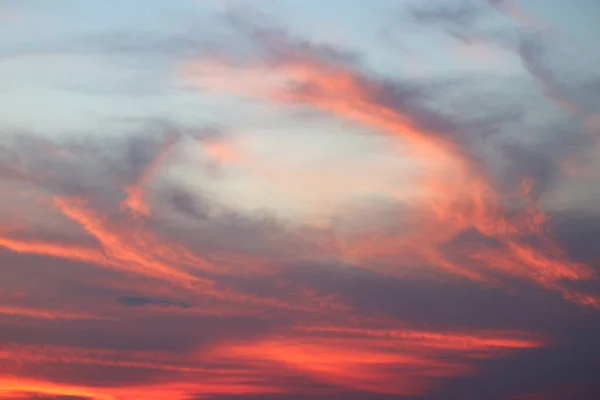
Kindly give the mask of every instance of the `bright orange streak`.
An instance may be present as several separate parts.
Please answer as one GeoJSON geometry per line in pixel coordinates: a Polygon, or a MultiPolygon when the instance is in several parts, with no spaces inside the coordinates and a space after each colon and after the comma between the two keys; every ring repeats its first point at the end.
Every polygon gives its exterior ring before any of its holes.
{"type": "MultiPolygon", "coordinates": [[[[289,391],[289,387],[271,385],[260,380],[260,378],[246,379],[231,379],[227,377],[223,378],[215,378],[213,382],[201,383],[189,383],[185,382],[179,383],[162,384],[133,387],[118,388],[110,391],[116,395],[119,400],[136,400],[140,399],[151,400],[168,400],[192,398],[203,398],[210,399],[217,395],[237,395],[260,394],[268,395],[286,393],[289,391]]],[[[197,379],[202,382],[202,376],[197,379]]]]}
{"type": "Polygon", "coordinates": [[[59,384],[30,379],[25,379],[13,377],[0,377],[0,398],[9,399],[13,399],[20,394],[38,394],[60,396],[75,396],[99,400],[119,400],[114,396],[99,393],[88,388],[80,386],[63,384],[59,384]]]}
{"type": "MultiPolygon", "coordinates": [[[[544,216],[534,209],[530,215],[522,215],[523,220],[515,222],[506,220],[499,212],[495,190],[489,185],[484,176],[473,176],[468,172],[469,162],[453,145],[446,144],[430,134],[419,130],[397,112],[375,104],[368,98],[367,88],[360,86],[357,80],[344,71],[335,76],[329,68],[311,64],[299,66],[294,77],[300,76],[300,83],[308,83],[312,90],[280,96],[285,101],[297,101],[310,104],[346,118],[357,120],[385,132],[411,139],[417,138],[419,142],[442,151],[449,152],[461,172],[462,185],[469,189],[470,204],[466,214],[456,209],[455,201],[461,194],[452,189],[456,182],[449,184],[436,177],[428,178],[428,184],[437,196],[445,196],[434,200],[429,205],[430,209],[436,213],[436,220],[430,231],[426,229],[428,240],[434,239],[434,244],[446,241],[455,234],[471,226],[476,227],[481,233],[499,238],[506,242],[522,264],[516,263],[511,270],[519,276],[530,277],[542,284],[547,280],[567,278],[574,279],[591,279],[593,275],[592,269],[567,263],[563,260],[553,262],[532,248],[518,243],[512,237],[534,230],[539,231],[544,216]],[[536,269],[539,276],[532,276],[520,270],[525,264],[536,269]],[[444,224],[446,234],[440,238],[440,224],[444,224]]],[[[478,276],[444,262],[428,248],[429,257],[440,265],[476,279],[478,276]]]]}
{"type": "MultiPolygon", "coordinates": [[[[291,104],[308,103],[328,111],[356,120],[380,130],[399,136],[411,144],[425,157],[437,157],[442,160],[447,160],[454,152],[461,152],[456,146],[421,132],[410,119],[392,110],[374,103],[365,91],[378,89],[370,86],[368,82],[361,82],[352,72],[329,65],[318,65],[312,60],[291,64],[285,64],[270,72],[280,75],[268,75],[257,66],[243,69],[247,72],[248,79],[241,81],[231,77],[234,72],[237,76],[239,71],[233,71],[228,65],[215,62],[198,62],[185,66],[184,75],[194,77],[200,74],[203,84],[217,89],[225,89],[246,95],[268,97],[274,100],[291,104]],[[299,84],[307,83],[312,87],[306,91],[271,90],[259,85],[260,81],[264,83],[267,79],[275,81],[278,76],[299,84]]],[[[462,160],[451,160],[457,162],[462,162],[462,160]]]]}
{"type": "Polygon", "coordinates": [[[63,366],[82,367],[89,366],[164,371],[176,374],[170,382],[153,385],[107,387],[87,387],[14,377],[0,377],[0,398],[13,398],[19,393],[83,396],[101,400],[107,399],[134,400],[141,398],[161,400],[185,398],[193,393],[205,395],[263,393],[301,393],[303,388],[290,386],[290,379],[305,376],[348,389],[356,389],[374,392],[411,395],[421,394],[432,388],[436,379],[466,374],[474,370],[469,360],[502,356],[515,349],[544,346],[545,342],[531,335],[497,332],[469,334],[387,329],[361,329],[338,327],[307,326],[295,329],[292,336],[267,338],[258,341],[223,343],[208,351],[191,352],[184,355],[165,352],[123,351],[52,346],[33,346],[9,345],[0,350],[0,358],[7,367],[14,365],[16,376],[28,375],[31,367],[38,372],[63,366]],[[337,337],[337,335],[350,335],[353,337],[337,337]],[[316,333],[321,336],[307,336],[316,333]]]}
{"type": "MultiPolygon", "coordinates": [[[[110,225],[106,219],[96,216],[94,212],[86,208],[81,201],[64,199],[56,197],[54,202],[57,208],[66,216],[79,224],[88,233],[97,239],[104,251],[88,248],[32,241],[28,242],[0,237],[0,246],[18,252],[45,255],[90,263],[128,273],[133,273],[176,284],[194,295],[208,296],[218,300],[235,303],[243,308],[237,308],[238,312],[248,313],[243,307],[263,307],[287,310],[318,311],[325,312],[347,308],[334,298],[304,292],[300,293],[301,297],[290,300],[255,296],[250,294],[238,293],[231,290],[214,288],[212,280],[196,277],[184,271],[186,269],[204,271],[221,276],[261,271],[257,268],[239,271],[235,268],[225,268],[196,256],[185,248],[175,244],[162,244],[158,238],[140,228],[136,230],[128,229],[120,230],[110,225]]],[[[242,269],[247,267],[239,260],[234,260],[242,269]]],[[[221,260],[227,262],[227,254],[221,260]]]]}
{"type": "Polygon", "coordinates": [[[0,314],[9,315],[11,316],[40,318],[47,319],[80,319],[103,320],[111,319],[109,318],[84,314],[62,312],[57,310],[46,310],[29,308],[6,306],[0,306],[0,314]]]}
{"type": "Polygon", "coordinates": [[[425,347],[434,347],[457,350],[504,348],[512,349],[541,347],[548,344],[544,339],[527,333],[517,332],[482,332],[475,334],[456,333],[450,332],[446,333],[410,330],[386,329],[351,328],[331,326],[303,326],[294,328],[297,332],[328,333],[343,335],[350,335],[359,337],[392,339],[413,342],[425,347]]]}
{"type": "Polygon", "coordinates": [[[221,276],[223,275],[240,274],[236,269],[224,268],[197,256],[185,248],[175,244],[162,244],[157,237],[142,229],[129,229],[120,230],[110,225],[106,219],[97,216],[93,211],[86,208],[82,201],[63,199],[55,196],[54,204],[64,215],[80,225],[88,233],[97,239],[104,251],[89,248],[30,241],[28,242],[4,237],[0,237],[0,246],[18,252],[45,255],[90,263],[111,268],[128,273],[134,273],[176,284],[192,293],[241,304],[295,310],[339,310],[344,308],[342,304],[331,298],[304,293],[300,301],[296,300],[288,301],[275,298],[259,297],[215,288],[212,280],[197,277],[185,272],[185,269],[204,271],[221,276]]]}
{"type": "Polygon", "coordinates": [[[475,368],[468,363],[469,358],[491,358],[515,349],[543,346],[542,342],[533,340],[502,337],[480,337],[472,335],[449,334],[413,331],[401,331],[353,330],[339,329],[325,330],[309,328],[303,331],[337,334],[341,333],[357,335],[351,338],[323,337],[270,338],[260,342],[232,343],[215,349],[215,354],[235,360],[264,361],[276,364],[269,371],[278,370],[278,364],[292,371],[308,375],[323,382],[357,390],[403,395],[420,395],[432,388],[433,381],[438,378],[457,376],[472,372],[475,368]]]}
{"type": "Polygon", "coordinates": [[[95,400],[136,400],[140,399],[151,400],[172,400],[188,398],[190,396],[204,396],[208,398],[220,394],[265,394],[286,393],[284,388],[266,384],[250,379],[233,380],[216,378],[213,382],[204,383],[173,383],[110,388],[97,388],[55,383],[39,380],[11,377],[0,377],[0,399],[13,400],[27,394],[37,395],[68,396],[87,398],[95,400]]]}
{"type": "MultiPolygon", "coordinates": [[[[591,268],[569,262],[564,254],[545,234],[546,215],[532,202],[524,207],[517,216],[508,218],[502,209],[500,196],[487,177],[455,143],[434,132],[425,131],[417,126],[411,118],[396,110],[374,100],[381,89],[380,84],[359,75],[349,68],[329,64],[316,58],[305,57],[305,59],[282,62],[276,65],[252,66],[246,69],[255,79],[249,87],[244,87],[244,82],[222,79],[229,66],[213,62],[192,64],[186,70],[186,74],[209,72],[221,79],[202,81],[206,85],[221,88],[287,105],[308,105],[342,118],[357,122],[411,144],[417,155],[426,160],[435,160],[437,174],[425,174],[419,183],[431,195],[414,202],[408,225],[416,228],[408,234],[389,240],[390,254],[392,261],[417,259],[478,281],[495,282],[485,269],[494,269],[509,275],[531,280],[548,289],[557,290],[570,300],[579,298],[588,299],[584,294],[568,294],[558,281],[562,279],[581,280],[596,279],[591,268]],[[484,269],[456,263],[440,252],[439,247],[470,228],[475,228],[485,236],[499,240],[506,255],[488,247],[481,247],[479,257],[488,264],[484,269]],[[538,248],[523,243],[521,238],[527,235],[539,236],[542,245],[538,248]]],[[[341,246],[350,253],[350,258],[361,262],[360,254],[382,255],[377,251],[373,252],[363,237],[341,246]]],[[[527,199],[531,196],[532,182],[525,181],[522,196],[527,199]]],[[[587,300],[579,303],[590,304],[587,300]]],[[[387,239],[379,237],[377,241],[387,239]]]]}
{"type": "Polygon", "coordinates": [[[0,377],[0,398],[13,398],[19,393],[44,394],[78,396],[101,400],[107,399],[136,400],[141,398],[162,400],[187,398],[193,394],[213,395],[220,394],[283,393],[291,389],[276,382],[268,383],[271,378],[263,376],[251,365],[232,366],[228,365],[218,366],[214,361],[206,362],[192,354],[188,357],[178,354],[142,352],[96,350],[51,346],[8,346],[0,351],[0,358],[5,366],[14,366],[17,374],[28,374],[29,368],[34,367],[36,371],[54,369],[61,366],[82,367],[88,366],[163,371],[178,374],[172,381],[158,384],[108,387],[85,387],[77,385],[57,384],[41,380],[13,377],[0,377]]]}
{"type": "Polygon", "coordinates": [[[80,201],[69,201],[56,197],[54,203],[63,214],[79,224],[100,242],[111,264],[129,271],[178,283],[185,287],[190,287],[194,284],[213,284],[208,280],[203,280],[181,271],[174,266],[162,262],[149,254],[140,252],[130,240],[124,240],[124,236],[119,236],[105,227],[105,223],[102,218],[98,218],[93,212],[84,208],[80,201]]]}
{"type": "Polygon", "coordinates": [[[14,239],[6,237],[0,237],[0,246],[15,252],[22,253],[30,253],[70,259],[78,261],[100,264],[105,264],[106,260],[103,254],[98,250],[90,248],[80,247],[63,244],[56,244],[37,241],[26,241],[14,239]]]}
{"type": "Polygon", "coordinates": [[[226,372],[204,367],[197,367],[183,357],[177,359],[158,353],[124,351],[95,350],[55,346],[6,346],[0,352],[0,359],[9,360],[16,360],[20,363],[52,364],[67,364],[83,366],[85,365],[152,370],[172,371],[186,373],[218,374],[226,372]]]}
{"type": "MultiPolygon", "coordinates": [[[[319,309],[332,310],[339,310],[345,307],[331,297],[318,296],[314,293],[300,293],[301,297],[289,301],[276,298],[261,297],[213,287],[214,281],[192,275],[186,271],[192,270],[206,272],[216,276],[253,274],[257,272],[273,274],[277,269],[275,265],[247,257],[241,260],[234,255],[222,254],[215,257],[219,264],[197,256],[185,247],[172,243],[162,243],[159,237],[145,229],[144,221],[131,221],[131,215],[124,215],[125,223],[117,226],[87,207],[82,200],[55,197],[51,203],[65,216],[78,224],[100,244],[101,249],[14,239],[0,236],[0,246],[18,252],[45,255],[89,263],[115,269],[122,272],[139,274],[178,285],[186,289],[189,296],[206,296],[245,306],[237,310],[244,313],[258,312],[244,307],[256,306],[288,310],[315,311],[319,309]],[[249,261],[253,264],[253,268],[248,268],[249,261]]],[[[167,156],[175,142],[174,136],[169,136],[159,155],[144,172],[139,182],[141,186],[152,178],[167,156]]]]}

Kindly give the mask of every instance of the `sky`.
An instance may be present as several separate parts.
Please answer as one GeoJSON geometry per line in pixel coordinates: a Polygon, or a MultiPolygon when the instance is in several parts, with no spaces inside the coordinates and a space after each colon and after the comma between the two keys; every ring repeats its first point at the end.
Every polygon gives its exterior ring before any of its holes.
{"type": "Polygon", "coordinates": [[[600,26],[600,3],[594,0],[118,0],[0,0],[0,399],[146,400],[332,400],[541,400],[600,399],[600,251],[595,241],[600,233],[600,26]]]}

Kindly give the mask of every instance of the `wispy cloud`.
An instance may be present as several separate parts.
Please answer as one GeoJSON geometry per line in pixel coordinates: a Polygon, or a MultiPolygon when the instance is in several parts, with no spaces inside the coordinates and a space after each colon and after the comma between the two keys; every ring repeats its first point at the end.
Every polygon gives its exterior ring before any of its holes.
{"type": "MultiPolygon", "coordinates": [[[[385,63],[389,50],[338,23],[331,27],[346,32],[345,46],[321,39],[323,32],[303,25],[300,13],[286,23],[288,9],[227,5],[225,14],[192,31],[167,27],[150,35],[99,34],[87,47],[77,40],[58,49],[69,52],[119,53],[125,60],[139,62],[141,55],[161,55],[164,82],[183,84],[176,115],[168,119],[135,118],[103,124],[101,129],[55,135],[38,128],[24,132],[0,125],[0,343],[0,398],[84,398],[104,400],[209,398],[220,399],[416,399],[515,400],[553,395],[560,400],[596,392],[598,314],[600,307],[597,256],[592,239],[600,230],[597,220],[569,202],[558,213],[549,200],[573,181],[583,186],[595,177],[565,174],[564,165],[575,157],[593,154],[593,89],[582,90],[578,81],[549,58],[559,48],[548,28],[515,1],[448,1],[413,5],[403,9],[397,35],[425,53],[440,54],[439,67],[453,72],[415,77],[385,63]],[[488,70],[479,53],[443,52],[449,42],[473,49],[498,49],[518,66],[508,74],[488,70]],[[445,57],[483,64],[476,74],[458,68],[445,57]]],[[[375,9],[349,6],[347,18],[358,18],[369,29],[388,17],[375,9]]],[[[308,13],[325,13],[326,5],[305,4],[308,13]]],[[[34,120],[38,111],[32,107],[25,110],[34,120]]],[[[585,194],[596,198],[590,183],[585,194]]],[[[207,13],[202,3],[191,9],[207,13]]]]}
{"type": "MultiPolygon", "coordinates": [[[[402,236],[386,239],[392,254],[413,257],[472,279],[491,282],[495,280],[482,269],[472,264],[485,265],[505,274],[533,280],[547,288],[560,291],[566,298],[583,304],[598,305],[593,296],[575,293],[558,283],[564,279],[577,280],[593,279],[595,273],[585,266],[569,263],[552,242],[544,237],[547,215],[533,203],[524,205],[517,216],[509,216],[500,203],[503,196],[464,145],[454,135],[454,121],[446,118],[446,125],[440,123],[444,118],[432,113],[428,114],[411,103],[411,97],[403,97],[402,84],[371,76],[352,63],[330,59],[329,52],[322,53],[318,45],[300,45],[301,50],[297,50],[297,41],[285,32],[275,30],[276,38],[258,35],[257,40],[267,54],[277,54],[275,61],[269,58],[233,67],[244,71],[248,66],[254,78],[250,87],[244,82],[233,83],[234,75],[224,81],[232,84],[225,88],[213,80],[203,83],[218,89],[228,89],[286,106],[307,105],[328,114],[370,127],[373,131],[396,137],[413,148],[418,158],[434,160],[446,171],[441,175],[439,165],[430,167],[435,172],[425,176],[416,185],[425,189],[426,196],[418,199],[412,218],[420,218],[421,229],[402,236]],[[475,229],[483,235],[498,242],[495,248],[484,245],[477,251],[474,243],[468,242],[468,261],[460,256],[461,249],[452,249],[453,255],[440,253],[438,246],[449,243],[469,229],[475,229]],[[525,243],[521,238],[530,235],[538,235],[544,244],[535,247],[525,243]],[[278,76],[281,80],[267,81],[257,87],[261,76],[278,76]],[[274,42],[276,50],[271,50],[274,42]]],[[[186,67],[187,74],[206,77],[205,60],[186,67]]],[[[381,244],[376,249],[365,249],[365,238],[360,236],[357,256],[381,254],[381,244]]],[[[220,73],[230,68],[227,63],[212,67],[220,73]]],[[[354,252],[355,245],[345,245],[346,251],[354,252]]],[[[520,196],[528,197],[531,191],[527,188],[520,196]]],[[[523,177],[525,182],[532,177],[523,177]]]]}

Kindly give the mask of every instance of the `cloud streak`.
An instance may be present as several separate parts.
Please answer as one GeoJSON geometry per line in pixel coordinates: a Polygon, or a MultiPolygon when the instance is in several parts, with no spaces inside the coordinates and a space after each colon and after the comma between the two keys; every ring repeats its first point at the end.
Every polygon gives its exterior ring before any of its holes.
{"type": "MultiPolygon", "coordinates": [[[[184,74],[201,76],[203,86],[232,90],[287,106],[309,106],[328,114],[364,125],[378,132],[395,137],[411,147],[418,158],[436,161],[447,174],[442,174],[432,166],[434,172],[424,176],[415,186],[421,188],[427,194],[418,200],[414,213],[420,217],[421,231],[390,243],[396,249],[405,248],[426,262],[470,278],[491,283],[495,280],[486,271],[468,266],[474,262],[505,274],[532,280],[546,288],[559,291],[566,298],[582,304],[597,306],[599,301],[594,296],[575,292],[563,286],[561,280],[584,280],[595,279],[593,270],[585,266],[569,263],[558,247],[546,236],[544,212],[529,201],[531,177],[523,177],[523,196],[525,204],[515,216],[508,217],[501,203],[503,196],[470,153],[452,134],[454,126],[450,123],[438,130],[429,128],[406,99],[398,98],[395,91],[402,83],[391,83],[362,73],[352,66],[322,57],[318,45],[297,47],[296,42],[286,33],[275,30],[278,37],[255,35],[267,54],[276,54],[275,60],[256,61],[247,66],[241,65],[241,71],[248,69],[254,78],[251,87],[243,81],[234,84],[233,71],[229,78],[210,79],[205,60],[185,67],[184,74]],[[463,258],[460,266],[437,248],[469,229],[475,229],[485,237],[498,242],[495,248],[482,244],[467,243],[470,261],[463,258]],[[264,81],[264,88],[256,87],[262,76],[272,76],[279,73],[284,83],[264,81]],[[540,246],[536,247],[524,243],[522,237],[537,234],[540,246]],[[220,82],[229,82],[233,87],[224,87],[220,82]]],[[[230,67],[226,64],[216,64],[209,60],[210,70],[221,74],[230,67]]],[[[345,245],[351,253],[353,245],[345,245]]],[[[252,32],[263,33],[259,27],[252,32]]]]}
{"type": "MultiPolygon", "coordinates": [[[[397,35],[426,60],[434,54],[439,64],[416,76],[406,69],[413,59],[390,64],[399,54],[367,38],[374,25],[387,17],[374,8],[355,10],[362,23],[347,31],[343,24],[306,30],[299,13],[291,22],[278,10],[264,7],[265,14],[237,4],[181,37],[181,23],[148,36],[137,33],[120,38],[116,28],[89,46],[88,55],[103,51],[124,61],[139,62],[140,53],[158,53],[167,61],[160,66],[165,85],[173,85],[173,97],[156,99],[164,118],[128,118],[98,122],[97,130],[54,133],[34,125],[23,131],[0,125],[0,399],[75,398],[103,400],[164,399],[424,399],[500,400],[554,397],[561,400],[579,393],[596,393],[598,314],[600,310],[599,267],[591,238],[599,228],[596,217],[579,209],[580,198],[596,198],[592,160],[589,175],[565,175],[565,162],[593,154],[593,108],[576,90],[575,78],[547,59],[557,50],[546,27],[511,1],[447,1],[402,9],[397,35]],[[518,66],[507,73],[486,69],[487,61],[447,49],[448,41],[497,47],[518,66]],[[344,43],[327,38],[323,30],[344,30],[344,43]],[[461,66],[468,61],[481,69],[461,66]]],[[[187,5],[188,16],[200,17],[206,4],[187,5]]],[[[308,14],[326,10],[307,3],[308,14]]],[[[31,119],[43,111],[30,107],[31,119]]]]}

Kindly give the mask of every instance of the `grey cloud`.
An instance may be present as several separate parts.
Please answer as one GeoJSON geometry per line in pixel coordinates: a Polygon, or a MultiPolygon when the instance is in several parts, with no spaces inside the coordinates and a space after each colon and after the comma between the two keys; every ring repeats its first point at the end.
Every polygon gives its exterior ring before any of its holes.
{"type": "Polygon", "coordinates": [[[411,18],[420,23],[448,23],[456,26],[465,27],[473,27],[476,23],[480,22],[480,18],[485,14],[485,10],[472,1],[464,0],[452,2],[448,1],[442,2],[429,2],[425,5],[422,3],[415,3],[409,6],[408,13],[411,18]]]}
{"type": "Polygon", "coordinates": [[[281,62],[285,63],[313,58],[334,63],[341,63],[353,65],[359,62],[359,55],[349,50],[342,49],[328,44],[315,43],[293,35],[285,28],[277,25],[265,14],[247,7],[231,8],[224,18],[238,35],[238,39],[246,42],[249,46],[260,45],[256,50],[266,52],[262,55],[269,61],[275,63],[281,62]]]}
{"type": "MultiPolygon", "coordinates": [[[[220,252],[244,256],[265,256],[276,265],[278,276],[228,276],[219,281],[221,287],[272,298],[295,299],[297,288],[309,288],[324,296],[338,296],[355,308],[355,315],[378,315],[429,329],[522,329],[549,334],[557,343],[545,349],[526,350],[515,356],[477,363],[480,369],[475,376],[443,381],[441,391],[427,394],[419,399],[504,400],[512,395],[540,391],[547,383],[575,379],[594,387],[598,366],[598,313],[564,301],[558,295],[515,280],[503,279],[512,292],[496,287],[487,287],[436,271],[434,279],[416,278],[395,279],[357,266],[300,261],[303,255],[317,256],[322,241],[336,241],[318,230],[303,230],[265,214],[246,215],[226,209],[184,187],[168,183],[157,190],[159,200],[186,222],[172,231],[163,226],[152,226],[160,233],[179,240],[207,258],[220,252]],[[293,283],[291,289],[279,283],[293,283]]],[[[413,119],[421,127],[435,132],[455,144],[479,166],[489,168],[508,192],[525,176],[534,176],[536,199],[556,185],[561,175],[556,161],[588,144],[569,123],[532,128],[526,118],[529,111],[510,106],[497,111],[498,99],[488,99],[489,103],[476,102],[478,116],[443,112],[430,103],[452,90],[471,108],[467,84],[406,82],[387,78],[365,68],[358,54],[298,38],[281,28],[238,15],[229,16],[231,25],[249,41],[250,54],[274,64],[309,58],[350,70],[375,102],[413,119]],[[536,148],[519,140],[507,141],[504,133],[509,129],[547,134],[536,148]],[[503,159],[505,166],[492,166],[481,152],[480,145],[503,159]]],[[[161,352],[178,355],[187,354],[222,340],[248,339],[270,334],[292,323],[300,314],[274,312],[255,317],[192,317],[175,313],[197,306],[193,300],[156,296],[134,288],[146,280],[126,281],[131,290],[101,286],[105,281],[126,279],[112,271],[99,272],[78,263],[41,257],[0,253],[4,285],[17,282],[32,290],[39,284],[73,298],[84,295],[116,303],[127,318],[119,321],[27,321],[22,324],[0,323],[0,342],[11,344],[60,345],[92,349],[161,352]],[[144,307],[165,306],[173,315],[143,316],[144,307]]],[[[21,135],[0,154],[0,169],[5,179],[23,180],[60,194],[91,196],[115,200],[124,186],[138,179],[160,150],[165,135],[171,132],[181,141],[208,139],[226,134],[218,128],[187,129],[154,121],[137,133],[117,137],[45,143],[33,135],[21,135]],[[65,149],[65,155],[57,158],[49,153],[65,149]]],[[[556,235],[574,260],[595,261],[599,255],[594,239],[600,231],[600,223],[588,216],[556,215],[556,235]]],[[[42,371],[37,376],[64,379],[65,372],[77,383],[112,385],[173,378],[172,374],[136,370],[132,368],[61,367],[52,372],[42,371]]],[[[421,21],[447,21],[468,38],[482,14],[463,1],[456,10],[448,6],[429,10],[424,6],[412,14],[421,21]]],[[[534,42],[523,42],[519,54],[535,76],[562,89],[562,84],[542,57],[547,48],[534,42]]],[[[109,42],[110,46],[124,52],[167,51],[168,43],[143,44],[144,37],[129,37],[124,44],[109,42]]],[[[453,246],[481,242],[494,247],[498,242],[475,231],[466,231],[446,244],[450,253],[453,246]]],[[[321,396],[328,399],[390,399],[398,397],[358,393],[321,396]]],[[[303,396],[215,396],[222,399],[299,399],[303,396]]],[[[308,380],[289,382],[311,388],[332,389],[308,380]]],[[[181,49],[196,47],[197,42],[182,38],[181,49]]],[[[599,289],[595,282],[588,288],[591,293],[599,289]]],[[[325,249],[335,258],[335,246],[325,249]]],[[[593,97],[595,88],[589,88],[586,96],[593,97]]],[[[386,216],[399,214],[396,206],[386,216]]]]}
{"type": "MultiPolygon", "coordinates": [[[[514,107],[513,112],[521,112],[521,122],[515,124],[515,118],[508,114],[501,118],[483,125],[473,124],[469,126],[483,133],[493,127],[493,131],[511,131],[516,133],[499,138],[493,138],[492,146],[501,148],[504,160],[498,171],[492,171],[501,186],[515,187],[523,177],[535,178],[534,194],[538,199],[562,180],[560,163],[566,158],[579,153],[592,144],[586,125],[590,124],[595,96],[594,85],[590,85],[586,93],[578,75],[559,69],[570,62],[561,54],[563,42],[544,33],[514,24],[501,29],[491,29],[485,24],[497,10],[486,8],[484,2],[453,1],[422,4],[418,3],[408,8],[407,13],[414,22],[445,31],[451,36],[468,44],[475,40],[509,50],[517,56],[526,71],[546,97],[545,101],[527,105],[529,114],[540,104],[547,103],[563,110],[550,116],[549,108],[543,112],[552,123],[542,127],[530,125],[524,116],[525,110],[514,107]],[[519,138],[520,131],[525,132],[537,140],[533,145],[519,138]],[[572,122],[579,119],[578,123],[572,122]]],[[[498,9],[503,1],[489,1],[490,5],[498,9]]],[[[468,125],[460,126],[459,130],[470,129],[468,125]]],[[[588,77],[586,82],[594,82],[593,78],[588,77]]],[[[523,95],[516,92],[514,97],[523,95]]]]}
{"type": "Polygon", "coordinates": [[[120,135],[83,135],[79,137],[69,137],[65,140],[54,141],[32,133],[8,135],[4,136],[11,139],[4,147],[3,155],[0,155],[0,172],[5,179],[28,182],[59,195],[82,197],[106,197],[113,200],[122,195],[117,193],[136,181],[158,155],[169,137],[174,138],[176,146],[183,140],[202,141],[223,136],[222,130],[215,127],[185,127],[163,121],[146,121],[138,131],[127,132],[120,135]]]}
{"type": "MultiPolygon", "coordinates": [[[[463,393],[463,398],[467,400],[477,400],[483,398],[497,400],[502,400],[518,395],[547,392],[552,388],[576,383],[573,388],[576,393],[554,391],[555,397],[549,397],[558,400],[570,400],[579,390],[595,396],[600,390],[596,381],[599,354],[598,347],[595,343],[600,328],[597,318],[587,323],[563,327],[564,333],[561,337],[560,343],[544,348],[527,350],[513,356],[491,362],[483,362],[484,373],[475,378],[459,378],[444,388],[444,392],[440,392],[429,398],[435,400],[448,398],[448,393],[463,393]]],[[[592,399],[596,397],[580,397],[592,399]]]]}
{"type": "Polygon", "coordinates": [[[149,351],[182,353],[226,339],[246,339],[271,332],[279,324],[263,321],[257,318],[241,317],[190,317],[184,314],[146,316],[148,317],[136,316],[133,309],[128,320],[102,320],[98,321],[92,320],[83,321],[77,320],[53,320],[16,325],[7,321],[1,322],[0,338],[4,344],[71,346],[92,349],[135,351],[149,351]]]}
{"type": "Polygon", "coordinates": [[[564,326],[580,326],[590,314],[579,306],[564,302],[559,295],[540,289],[526,283],[504,277],[505,286],[512,288],[512,293],[507,293],[504,287],[483,286],[478,283],[444,275],[441,271],[437,272],[438,279],[412,278],[393,279],[386,275],[347,265],[302,264],[288,269],[283,273],[290,279],[314,288],[321,294],[336,293],[355,307],[368,315],[384,313],[403,321],[410,321],[411,326],[417,326],[426,329],[455,329],[466,328],[488,330],[499,329],[522,330],[552,334],[561,332],[564,326]]]}
{"type": "Polygon", "coordinates": [[[118,298],[117,301],[118,303],[127,307],[135,307],[154,306],[173,307],[186,309],[191,307],[191,305],[183,301],[179,301],[166,299],[145,297],[139,296],[124,296],[118,298]]]}

